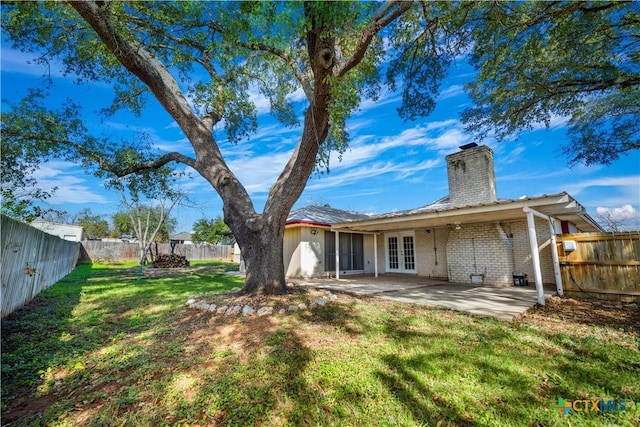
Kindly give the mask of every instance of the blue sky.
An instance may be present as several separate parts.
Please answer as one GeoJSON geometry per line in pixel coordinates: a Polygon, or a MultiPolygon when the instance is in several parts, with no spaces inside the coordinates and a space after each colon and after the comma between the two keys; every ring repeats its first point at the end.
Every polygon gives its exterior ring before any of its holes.
{"type": "MultiPolygon", "coordinates": [[[[311,204],[329,204],[333,207],[368,213],[382,213],[419,207],[448,194],[445,156],[474,139],[465,133],[459,120],[460,112],[470,104],[463,90],[463,84],[473,78],[473,70],[462,61],[453,66],[442,86],[436,109],[430,116],[413,122],[403,122],[395,113],[400,100],[398,93],[383,93],[378,101],[365,100],[347,124],[352,143],[340,160],[332,155],[330,172],[312,176],[295,207],[311,204]]],[[[499,198],[514,199],[524,195],[537,196],[565,191],[571,194],[597,219],[599,213],[608,212],[613,218],[624,219],[625,228],[640,229],[640,150],[609,165],[567,167],[567,160],[560,152],[560,146],[567,143],[566,118],[554,117],[548,130],[542,125],[514,140],[499,142],[489,140],[483,141],[493,149],[498,193],[499,198]]],[[[287,128],[270,119],[267,100],[256,93],[251,96],[258,107],[260,127],[250,138],[235,145],[226,142],[222,133],[216,135],[229,164],[251,195],[257,210],[262,209],[269,190],[291,153],[300,134],[300,128],[287,128]]],[[[140,118],[121,112],[103,122],[93,112],[108,105],[113,97],[107,84],[74,85],[74,77],[64,77],[54,67],[50,70],[54,83],[51,102],[56,103],[69,96],[84,107],[88,127],[97,133],[112,136],[114,140],[140,130],[146,132],[161,150],[192,153],[189,143],[172,119],[153,100],[140,118]]],[[[101,181],[86,173],[80,167],[65,161],[54,160],[42,165],[36,176],[42,188],[59,187],[47,205],[73,214],[87,208],[107,219],[120,208],[119,194],[105,189],[101,181]]],[[[27,88],[42,85],[43,66],[28,63],[32,56],[11,49],[7,43],[3,43],[1,55],[2,99],[17,101],[25,94],[27,88]]],[[[181,181],[181,189],[189,194],[191,207],[176,207],[172,215],[178,220],[177,231],[189,231],[198,218],[211,218],[222,214],[222,201],[210,185],[193,172],[192,177],[181,181]]],[[[299,112],[302,116],[305,101],[299,95],[299,112]]]]}

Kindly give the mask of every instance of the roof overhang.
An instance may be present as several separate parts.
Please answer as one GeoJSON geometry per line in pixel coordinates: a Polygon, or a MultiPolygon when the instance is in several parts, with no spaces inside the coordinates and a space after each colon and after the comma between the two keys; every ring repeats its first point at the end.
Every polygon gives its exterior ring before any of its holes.
{"type": "Polygon", "coordinates": [[[286,227],[294,227],[298,226],[303,227],[318,227],[329,228],[330,224],[306,221],[293,221],[291,222],[287,222],[285,226],[286,227]]]}
{"type": "Polygon", "coordinates": [[[599,224],[587,214],[585,208],[581,205],[567,193],[553,194],[539,197],[514,200],[503,200],[493,203],[436,211],[417,213],[389,214],[369,219],[337,223],[333,224],[331,230],[345,232],[380,232],[396,230],[408,230],[422,228],[428,228],[480,223],[491,223],[523,220],[527,217],[523,209],[527,207],[559,220],[565,220],[574,223],[580,231],[603,231],[599,224]]]}

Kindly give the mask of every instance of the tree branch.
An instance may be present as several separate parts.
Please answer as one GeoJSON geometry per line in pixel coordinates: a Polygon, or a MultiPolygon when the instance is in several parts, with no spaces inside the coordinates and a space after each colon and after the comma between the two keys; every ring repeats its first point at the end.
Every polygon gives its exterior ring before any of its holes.
{"type": "Polygon", "coordinates": [[[7,129],[3,129],[1,134],[2,138],[8,138],[15,137],[24,139],[64,145],[75,149],[79,154],[92,160],[96,163],[101,170],[112,173],[118,177],[123,177],[143,170],[152,169],[157,169],[173,161],[194,167],[196,162],[195,159],[177,152],[165,153],[156,159],[148,161],[136,163],[124,169],[119,168],[104,157],[97,153],[88,149],[83,145],[73,141],[54,138],[48,138],[33,134],[24,134],[13,131],[7,129]]]}
{"type": "Polygon", "coordinates": [[[119,170],[109,170],[119,177],[123,177],[144,170],[153,169],[157,169],[173,161],[185,164],[192,167],[195,167],[196,160],[177,152],[171,152],[162,155],[156,159],[149,161],[137,163],[125,169],[119,170]]]}
{"type": "Polygon", "coordinates": [[[134,43],[128,38],[123,37],[113,25],[112,18],[108,8],[101,8],[94,2],[89,1],[85,2],[69,1],[69,5],[76,10],[93,29],[105,45],[125,67],[147,85],[162,105],[176,121],[194,147],[196,153],[216,151],[215,156],[222,159],[218,149],[205,141],[200,137],[205,133],[211,132],[194,113],[176,81],[164,65],[159,61],[145,48],[141,42],[134,43]]]}
{"type": "Polygon", "coordinates": [[[413,3],[412,1],[393,0],[388,2],[376,13],[371,22],[362,33],[359,41],[352,56],[343,63],[334,73],[334,76],[341,77],[361,62],[373,38],[377,33],[388,25],[407,11],[413,3]]]}
{"type": "Polygon", "coordinates": [[[295,59],[287,52],[261,42],[245,42],[238,40],[237,42],[239,46],[249,50],[269,53],[283,60],[292,70],[296,79],[302,86],[302,88],[308,100],[312,103],[313,101],[313,90],[308,73],[305,73],[298,65],[295,59]]]}

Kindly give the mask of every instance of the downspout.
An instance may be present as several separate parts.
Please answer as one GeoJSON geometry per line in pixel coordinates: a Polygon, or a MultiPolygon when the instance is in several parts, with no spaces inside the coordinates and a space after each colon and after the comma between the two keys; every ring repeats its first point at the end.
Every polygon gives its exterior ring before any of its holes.
{"type": "Polygon", "coordinates": [[[560,266],[559,257],[555,232],[554,218],[549,217],[550,235],[552,256],[554,268],[554,273],[556,281],[556,291],[559,296],[563,296],[563,286],[560,266]]]}

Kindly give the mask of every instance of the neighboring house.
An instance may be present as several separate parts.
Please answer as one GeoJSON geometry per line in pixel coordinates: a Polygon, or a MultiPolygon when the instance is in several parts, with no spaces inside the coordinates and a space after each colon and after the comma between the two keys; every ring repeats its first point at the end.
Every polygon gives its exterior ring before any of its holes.
{"type": "Polygon", "coordinates": [[[446,157],[449,187],[449,195],[430,204],[410,210],[374,216],[370,216],[329,208],[307,207],[291,213],[285,232],[285,273],[293,277],[334,276],[359,273],[382,274],[408,274],[447,280],[460,283],[480,283],[504,286],[513,285],[515,275],[546,283],[555,283],[559,274],[559,262],[554,262],[555,234],[575,232],[603,231],[600,225],[587,214],[585,208],[567,193],[520,198],[516,200],[497,199],[492,151],[489,147],[469,144],[460,151],[446,157]]]}
{"type": "Polygon", "coordinates": [[[174,235],[170,237],[171,243],[175,242],[177,244],[189,244],[187,245],[193,244],[192,238],[192,234],[187,232],[181,232],[179,233],[174,235]]]}
{"type": "Polygon", "coordinates": [[[84,237],[84,230],[82,226],[73,225],[56,223],[44,221],[32,221],[29,225],[49,234],[57,236],[65,240],[77,242],[81,242],[84,237]]]}

